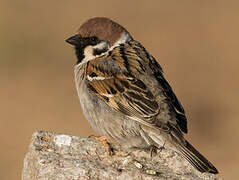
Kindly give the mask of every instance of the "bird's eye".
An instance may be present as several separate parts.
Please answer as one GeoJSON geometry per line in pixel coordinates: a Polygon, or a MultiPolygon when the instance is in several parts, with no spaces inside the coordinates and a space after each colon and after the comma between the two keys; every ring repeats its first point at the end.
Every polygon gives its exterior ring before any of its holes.
{"type": "Polygon", "coordinates": [[[89,39],[92,41],[97,41],[97,37],[94,36],[89,39]]]}

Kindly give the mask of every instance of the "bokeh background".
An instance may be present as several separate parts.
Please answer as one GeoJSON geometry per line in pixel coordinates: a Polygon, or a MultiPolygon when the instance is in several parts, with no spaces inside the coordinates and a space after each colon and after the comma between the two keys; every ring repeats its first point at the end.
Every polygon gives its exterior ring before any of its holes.
{"type": "Polygon", "coordinates": [[[20,179],[24,156],[27,151],[31,135],[36,130],[46,130],[80,136],[87,136],[94,133],[87,122],[83,117],[74,84],[73,73],[73,67],[76,61],[73,49],[63,41],[73,34],[83,22],[89,18],[97,16],[103,16],[111,18],[126,27],[133,37],[142,43],[146,48],[160,63],[164,69],[166,77],[184,106],[187,113],[189,132],[187,137],[219,170],[225,179],[238,179],[239,157],[238,153],[239,143],[239,111],[238,107],[239,97],[239,80],[238,76],[239,54],[239,1],[206,0],[194,1],[186,0],[156,1],[80,1],[74,0],[70,1],[56,0],[46,1],[18,0],[2,0],[0,8],[0,180],[13,180],[20,179]]]}

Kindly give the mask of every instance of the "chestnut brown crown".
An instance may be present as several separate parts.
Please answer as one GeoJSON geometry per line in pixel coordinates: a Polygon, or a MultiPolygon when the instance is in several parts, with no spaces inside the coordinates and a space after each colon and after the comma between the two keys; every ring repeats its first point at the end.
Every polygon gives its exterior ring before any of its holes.
{"type": "Polygon", "coordinates": [[[86,21],[86,22],[82,24],[77,33],[82,37],[91,37],[95,36],[100,39],[106,41],[110,42],[110,46],[114,45],[116,41],[117,41],[121,38],[123,33],[127,34],[129,37],[130,39],[131,37],[128,31],[123,27],[117,23],[107,18],[103,17],[96,17],[86,21]]]}

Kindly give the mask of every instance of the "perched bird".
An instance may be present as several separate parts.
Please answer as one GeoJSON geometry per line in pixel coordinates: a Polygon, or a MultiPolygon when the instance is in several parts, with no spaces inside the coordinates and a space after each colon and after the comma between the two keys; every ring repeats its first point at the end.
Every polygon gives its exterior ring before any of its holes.
{"type": "Polygon", "coordinates": [[[123,27],[117,23],[107,18],[101,17],[95,17],[84,22],[75,35],[65,41],[74,46],[77,59],[77,63],[74,70],[76,86],[80,102],[85,116],[95,131],[101,135],[106,137],[108,142],[117,143],[127,148],[147,148],[154,147],[158,148],[163,147],[171,149],[179,153],[197,169],[201,172],[218,173],[217,169],[190,144],[184,137],[183,133],[187,133],[187,121],[183,107],[175,95],[167,80],[164,78],[162,68],[152,55],[138,42],[134,40],[128,31],[123,27]]]}

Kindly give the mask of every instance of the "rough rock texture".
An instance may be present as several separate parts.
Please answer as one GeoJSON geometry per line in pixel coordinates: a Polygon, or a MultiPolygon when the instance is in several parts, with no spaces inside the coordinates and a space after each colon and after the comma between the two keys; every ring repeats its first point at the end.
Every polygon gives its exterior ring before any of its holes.
{"type": "Polygon", "coordinates": [[[151,158],[148,152],[137,150],[123,150],[115,146],[114,155],[111,156],[106,152],[104,147],[101,142],[91,138],[85,138],[72,136],[61,134],[57,134],[44,131],[40,131],[33,134],[29,150],[24,159],[24,166],[22,174],[22,180],[84,180],[93,179],[106,180],[110,179],[115,180],[158,180],[171,179],[169,180],[183,179],[187,180],[192,179],[194,180],[221,179],[211,174],[201,173],[196,170],[180,156],[169,150],[163,150],[157,155],[151,158]]]}

